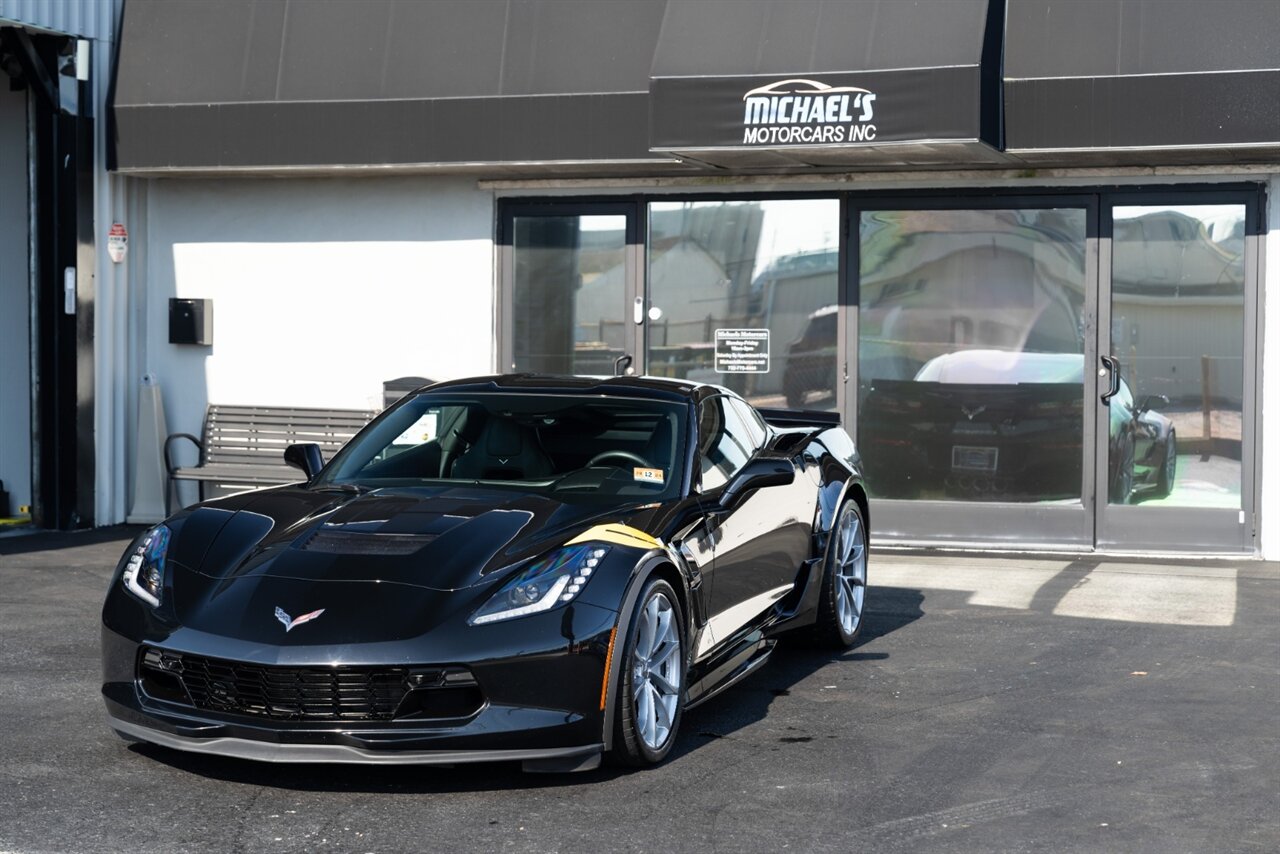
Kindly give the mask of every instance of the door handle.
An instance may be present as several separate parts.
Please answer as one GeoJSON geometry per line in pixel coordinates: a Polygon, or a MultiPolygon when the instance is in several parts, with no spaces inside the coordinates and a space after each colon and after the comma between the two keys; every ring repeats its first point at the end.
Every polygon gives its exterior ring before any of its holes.
{"type": "Polygon", "coordinates": [[[1103,393],[1100,397],[1102,403],[1109,406],[1111,398],[1118,393],[1120,386],[1120,362],[1112,356],[1106,355],[1101,355],[1100,360],[1104,366],[1104,371],[1100,372],[1109,375],[1109,387],[1107,392],[1103,393]]]}
{"type": "Polygon", "coordinates": [[[631,354],[623,354],[614,360],[614,376],[632,375],[634,372],[631,366],[634,360],[631,354]]]}
{"type": "Polygon", "coordinates": [[[643,297],[637,297],[634,299],[633,312],[633,320],[635,325],[641,325],[644,321],[644,301],[643,297]]]}

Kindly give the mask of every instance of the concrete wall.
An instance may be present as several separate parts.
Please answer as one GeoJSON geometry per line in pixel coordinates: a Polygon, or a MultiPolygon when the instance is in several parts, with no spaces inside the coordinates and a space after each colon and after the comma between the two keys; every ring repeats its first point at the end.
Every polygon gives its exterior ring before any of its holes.
{"type": "Polygon", "coordinates": [[[493,199],[468,179],[399,177],[371,179],[133,179],[132,192],[143,195],[144,233],[135,236],[133,276],[142,282],[135,294],[134,339],[145,343],[134,373],[154,373],[162,387],[169,430],[199,434],[207,403],[381,408],[383,381],[411,374],[438,379],[491,372],[494,365],[493,199]],[[168,344],[168,302],[171,297],[212,299],[214,345],[208,347],[168,344]]]}
{"type": "MultiPolygon", "coordinates": [[[[31,504],[30,340],[28,223],[29,209],[26,101],[26,92],[9,92],[7,85],[0,84],[0,479],[10,498],[9,512],[16,515],[18,506],[31,504]]],[[[0,81],[8,80],[0,74],[0,81]]]]}

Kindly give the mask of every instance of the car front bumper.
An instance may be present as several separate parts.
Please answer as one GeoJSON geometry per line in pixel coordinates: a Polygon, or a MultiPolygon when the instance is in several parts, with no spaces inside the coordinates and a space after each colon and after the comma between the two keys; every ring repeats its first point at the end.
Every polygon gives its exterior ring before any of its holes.
{"type": "MultiPolygon", "coordinates": [[[[602,703],[608,645],[617,614],[581,603],[574,607],[572,641],[557,631],[545,631],[541,618],[525,618],[521,643],[512,642],[512,629],[503,623],[473,635],[503,642],[433,649],[437,655],[415,655],[419,642],[347,647],[341,664],[379,666],[407,663],[425,657],[470,670],[483,692],[483,703],[467,716],[446,718],[397,717],[387,720],[284,719],[213,708],[149,693],[139,662],[145,648],[259,664],[281,663],[317,667],[334,662],[335,649],[280,648],[274,651],[181,629],[164,638],[103,626],[103,693],[109,726],[124,738],[187,751],[274,762],[323,762],[383,764],[451,764],[490,761],[523,761],[528,770],[578,770],[596,766],[605,744],[602,703]],[[540,645],[532,637],[547,639],[540,645]]],[[[563,628],[564,611],[544,621],[563,628]]]]}

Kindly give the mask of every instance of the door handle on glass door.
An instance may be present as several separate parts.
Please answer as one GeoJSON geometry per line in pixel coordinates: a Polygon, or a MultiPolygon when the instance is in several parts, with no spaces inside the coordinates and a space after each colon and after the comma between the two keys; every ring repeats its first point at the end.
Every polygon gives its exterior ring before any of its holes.
{"type": "Polygon", "coordinates": [[[1109,389],[1100,396],[1101,402],[1108,406],[1111,398],[1120,390],[1120,365],[1118,360],[1111,356],[1107,355],[1103,355],[1099,357],[1105,369],[1099,375],[1109,375],[1109,389]]]}
{"type": "Polygon", "coordinates": [[[633,318],[635,325],[641,325],[644,321],[644,301],[643,297],[637,297],[634,299],[633,318]]]}

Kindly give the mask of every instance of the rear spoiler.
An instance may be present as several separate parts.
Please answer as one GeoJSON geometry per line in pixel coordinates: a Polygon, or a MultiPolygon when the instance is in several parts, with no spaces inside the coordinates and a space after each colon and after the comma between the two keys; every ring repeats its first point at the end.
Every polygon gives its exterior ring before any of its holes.
{"type": "Polygon", "coordinates": [[[815,427],[838,427],[841,423],[841,418],[838,412],[830,411],[758,408],[757,410],[767,423],[780,428],[815,427]]]}

